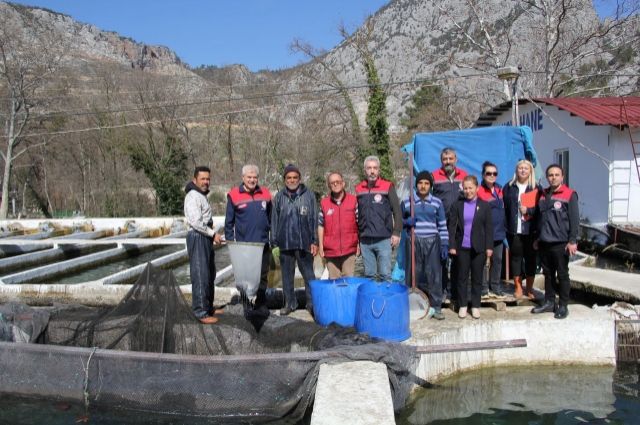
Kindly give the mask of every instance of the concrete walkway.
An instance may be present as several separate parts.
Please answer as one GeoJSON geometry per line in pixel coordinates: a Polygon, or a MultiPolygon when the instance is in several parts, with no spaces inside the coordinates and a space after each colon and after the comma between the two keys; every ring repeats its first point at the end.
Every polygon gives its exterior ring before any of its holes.
{"type": "Polygon", "coordinates": [[[578,289],[585,292],[607,297],[633,304],[640,304],[640,274],[634,273],[627,273],[616,271],[584,266],[586,259],[574,263],[570,263],[570,276],[572,285],[572,289],[578,289]]]}
{"type": "Polygon", "coordinates": [[[561,320],[555,319],[551,313],[536,315],[530,313],[531,307],[507,307],[506,311],[497,311],[487,308],[481,308],[481,318],[477,320],[470,317],[459,319],[455,313],[449,310],[444,310],[446,320],[424,319],[411,323],[412,337],[404,343],[419,346],[505,340],[523,338],[527,339],[527,347],[498,350],[489,350],[422,355],[416,375],[431,382],[464,371],[478,368],[505,365],[570,364],[615,365],[615,325],[613,316],[604,310],[596,310],[580,305],[569,305],[569,318],[561,320]]]}
{"type": "Polygon", "coordinates": [[[388,375],[385,364],[366,361],[357,361],[335,364],[322,364],[320,368],[311,421],[311,425],[330,425],[339,424],[362,425],[386,425],[395,424],[395,420],[388,375]]]}

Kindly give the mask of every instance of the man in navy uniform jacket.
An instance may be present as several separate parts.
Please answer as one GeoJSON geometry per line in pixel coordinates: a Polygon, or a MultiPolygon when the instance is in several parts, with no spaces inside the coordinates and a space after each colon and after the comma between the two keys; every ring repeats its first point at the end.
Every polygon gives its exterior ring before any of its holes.
{"type": "Polygon", "coordinates": [[[579,210],[577,193],[563,184],[564,176],[562,168],[555,163],[546,168],[546,176],[550,186],[544,189],[536,208],[536,217],[538,225],[538,236],[534,246],[540,253],[543,272],[545,279],[545,300],[543,305],[532,309],[532,313],[554,312],[554,318],[563,319],[568,316],[568,306],[570,291],[569,264],[569,257],[575,255],[577,251],[577,239],[579,227],[579,210]],[[555,303],[556,292],[559,294],[559,304],[555,303]]]}

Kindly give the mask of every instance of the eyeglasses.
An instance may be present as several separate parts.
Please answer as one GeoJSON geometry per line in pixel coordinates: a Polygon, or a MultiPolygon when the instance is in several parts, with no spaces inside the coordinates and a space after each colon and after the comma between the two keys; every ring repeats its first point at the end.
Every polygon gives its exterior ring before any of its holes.
{"type": "Polygon", "coordinates": [[[343,184],[343,182],[341,179],[340,181],[337,181],[329,182],[330,187],[331,186],[337,186],[343,184]]]}
{"type": "Polygon", "coordinates": [[[498,176],[498,172],[485,172],[485,176],[498,176]]]}

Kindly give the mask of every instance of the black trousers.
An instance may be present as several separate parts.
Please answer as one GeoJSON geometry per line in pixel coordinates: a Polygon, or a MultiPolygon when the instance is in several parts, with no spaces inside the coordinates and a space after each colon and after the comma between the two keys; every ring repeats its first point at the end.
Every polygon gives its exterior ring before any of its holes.
{"type": "Polygon", "coordinates": [[[310,310],[312,307],[312,301],[309,281],[316,279],[313,267],[313,255],[309,252],[305,250],[282,250],[280,253],[280,259],[282,279],[283,289],[285,301],[285,305],[292,310],[296,310],[298,306],[294,287],[295,267],[297,262],[298,268],[303,277],[305,285],[306,303],[306,308],[310,310]]]}
{"type": "Polygon", "coordinates": [[[569,262],[569,256],[566,250],[567,242],[551,243],[539,242],[539,250],[541,257],[542,268],[545,279],[545,302],[555,302],[555,295],[559,294],[559,304],[564,306],[568,305],[570,293],[569,262]]]}
{"type": "Polygon", "coordinates": [[[469,300],[468,292],[469,280],[469,276],[471,273],[471,293],[470,300],[473,308],[479,308],[481,304],[482,280],[483,269],[485,262],[485,252],[479,253],[472,249],[461,248],[457,250],[457,254],[454,258],[452,268],[455,269],[457,297],[459,307],[467,307],[469,300]]]}
{"type": "Polygon", "coordinates": [[[511,259],[510,257],[511,276],[522,276],[522,262],[524,259],[525,267],[525,276],[530,277],[535,276],[536,266],[536,252],[533,248],[533,243],[534,239],[532,235],[518,234],[508,234],[507,236],[509,244],[511,259]]]}
{"type": "MultiPolygon", "coordinates": [[[[441,244],[438,236],[422,238],[415,237],[415,265],[416,287],[428,295],[430,304],[436,311],[440,311],[443,300],[443,293],[441,279],[441,259],[440,248],[441,244]]],[[[405,281],[407,286],[411,287],[411,242],[406,244],[406,257],[407,261],[405,269],[405,281]]]]}
{"type": "Polygon", "coordinates": [[[266,292],[268,285],[268,275],[270,267],[271,257],[272,257],[271,250],[268,244],[265,244],[262,256],[261,267],[261,273],[259,287],[257,293],[255,304],[256,308],[266,304],[266,292]]]}
{"type": "Polygon", "coordinates": [[[187,235],[186,241],[188,254],[190,263],[190,278],[192,286],[192,309],[196,317],[202,318],[213,314],[213,303],[215,292],[215,287],[214,283],[216,275],[215,256],[213,245],[213,239],[194,230],[190,230],[187,235]]]}

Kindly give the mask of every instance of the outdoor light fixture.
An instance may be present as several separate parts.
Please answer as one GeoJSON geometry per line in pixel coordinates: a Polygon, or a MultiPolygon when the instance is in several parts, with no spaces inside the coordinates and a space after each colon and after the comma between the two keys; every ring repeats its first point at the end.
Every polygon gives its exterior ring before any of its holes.
{"type": "Polygon", "coordinates": [[[519,77],[520,73],[520,67],[510,66],[505,66],[507,67],[502,67],[497,69],[497,75],[500,80],[511,80],[519,77]]]}
{"type": "Polygon", "coordinates": [[[519,126],[518,95],[518,91],[520,71],[522,70],[522,66],[520,65],[516,67],[514,66],[510,66],[502,67],[497,69],[497,75],[500,80],[507,82],[511,82],[512,88],[511,98],[512,102],[512,125],[519,126]]]}

